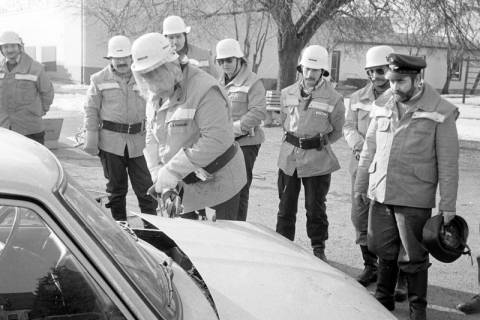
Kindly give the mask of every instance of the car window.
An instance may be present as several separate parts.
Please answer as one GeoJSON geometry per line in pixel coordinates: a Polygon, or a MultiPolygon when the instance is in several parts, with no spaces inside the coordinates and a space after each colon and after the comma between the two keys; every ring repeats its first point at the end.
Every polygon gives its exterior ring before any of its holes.
{"type": "Polygon", "coordinates": [[[8,205],[0,205],[0,319],[66,319],[117,320],[126,319],[112,301],[85,270],[76,258],[55,233],[46,225],[38,214],[30,209],[18,206],[8,205]]]}
{"type": "Polygon", "coordinates": [[[165,318],[171,318],[175,316],[176,312],[175,301],[171,299],[171,294],[170,290],[171,284],[169,277],[166,273],[164,268],[155,260],[148,256],[137,244],[135,239],[119,227],[112,217],[100,209],[95,201],[73,181],[69,179],[69,182],[63,192],[63,196],[83,221],[87,224],[89,230],[93,232],[95,237],[107,250],[111,255],[112,259],[125,271],[138,288],[140,294],[144,294],[145,296],[165,318]]]}

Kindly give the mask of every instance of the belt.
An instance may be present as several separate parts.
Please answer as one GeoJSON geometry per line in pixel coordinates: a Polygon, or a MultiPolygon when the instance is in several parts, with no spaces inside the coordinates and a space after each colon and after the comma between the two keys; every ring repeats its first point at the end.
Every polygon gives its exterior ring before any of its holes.
{"type": "MultiPolygon", "coordinates": [[[[206,171],[207,173],[212,174],[216,172],[222,168],[234,157],[237,152],[238,148],[238,143],[234,142],[223,154],[218,157],[212,162],[202,169],[206,171]]],[[[202,181],[195,173],[196,172],[192,172],[186,176],[183,180],[186,184],[191,184],[196,183],[202,181]]]]}
{"type": "Polygon", "coordinates": [[[324,144],[325,145],[329,143],[328,142],[325,137],[318,135],[314,137],[310,138],[300,138],[288,132],[286,132],[284,141],[285,141],[299,148],[307,150],[310,149],[315,149],[319,150],[323,149],[324,144]]]}
{"type": "Polygon", "coordinates": [[[132,134],[136,134],[142,132],[144,129],[144,121],[136,123],[130,124],[128,124],[118,123],[106,120],[103,120],[101,124],[101,128],[107,130],[122,133],[132,134]]]}

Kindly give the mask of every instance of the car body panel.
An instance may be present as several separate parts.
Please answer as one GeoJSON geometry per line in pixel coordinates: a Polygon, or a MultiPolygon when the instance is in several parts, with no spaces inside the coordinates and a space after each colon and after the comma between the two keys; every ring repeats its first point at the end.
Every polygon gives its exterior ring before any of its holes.
{"type": "Polygon", "coordinates": [[[308,252],[265,227],[245,222],[219,221],[214,222],[194,221],[183,219],[171,219],[155,216],[139,214],[141,217],[158,228],[174,240],[181,249],[187,254],[206,282],[215,301],[221,319],[329,319],[334,315],[335,319],[394,319],[396,318],[371,296],[367,290],[345,274],[318,259],[308,252]]]}

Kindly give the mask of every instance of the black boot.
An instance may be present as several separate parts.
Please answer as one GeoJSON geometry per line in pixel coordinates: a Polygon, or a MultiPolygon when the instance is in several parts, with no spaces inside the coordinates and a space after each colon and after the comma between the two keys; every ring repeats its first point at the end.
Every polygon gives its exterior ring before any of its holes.
{"type": "Polygon", "coordinates": [[[479,295],[475,295],[470,301],[457,305],[456,308],[460,311],[464,312],[465,314],[469,314],[480,313],[480,293],[479,295]]]}
{"type": "Polygon", "coordinates": [[[407,274],[408,301],[409,301],[410,320],[426,320],[427,297],[428,277],[428,270],[423,270],[413,274],[407,274]]]}
{"type": "Polygon", "coordinates": [[[386,308],[392,312],[395,308],[394,293],[398,270],[397,260],[389,260],[379,259],[378,271],[377,282],[377,287],[375,293],[375,298],[386,308]]]}
{"type": "Polygon", "coordinates": [[[328,261],[325,254],[325,243],[324,242],[314,245],[313,246],[313,254],[318,258],[327,263],[328,263],[328,261]]]}
{"type": "Polygon", "coordinates": [[[404,302],[407,298],[407,280],[405,272],[399,271],[397,282],[394,295],[395,299],[395,301],[400,302],[404,302]]]}
{"type": "Polygon", "coordinates": [[[369,251],[367,246],[360,246],[362,252],[362,256],[364,261],[364,269],[360,275],[356,279],[359,283],[366,287],[377,280],[377,268],[378,264],[376,255],[369,251]]]}

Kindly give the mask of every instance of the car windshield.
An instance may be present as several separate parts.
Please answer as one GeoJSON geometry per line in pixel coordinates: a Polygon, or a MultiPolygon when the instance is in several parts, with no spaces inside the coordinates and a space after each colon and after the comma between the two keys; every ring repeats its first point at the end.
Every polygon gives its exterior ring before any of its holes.
{"type": "Polygon", "coordinates": [[[146,252],[138,246],[134,237],[130,236],[117,225],[114,220],[101,210],[95,201],[73,180],[67,176],[68,183],[63,192],[63,197],[75,211],[93,233],[96,239],[110,254],[112,258],[128,275],[131,280],[135,283],[142,294],[154,305],[157,310],[163,314],[172,312],[172,305],[168,306],[169,302],[168,280],[163,268],[158,265],[154,260],[147,256],[146,252]]]}

